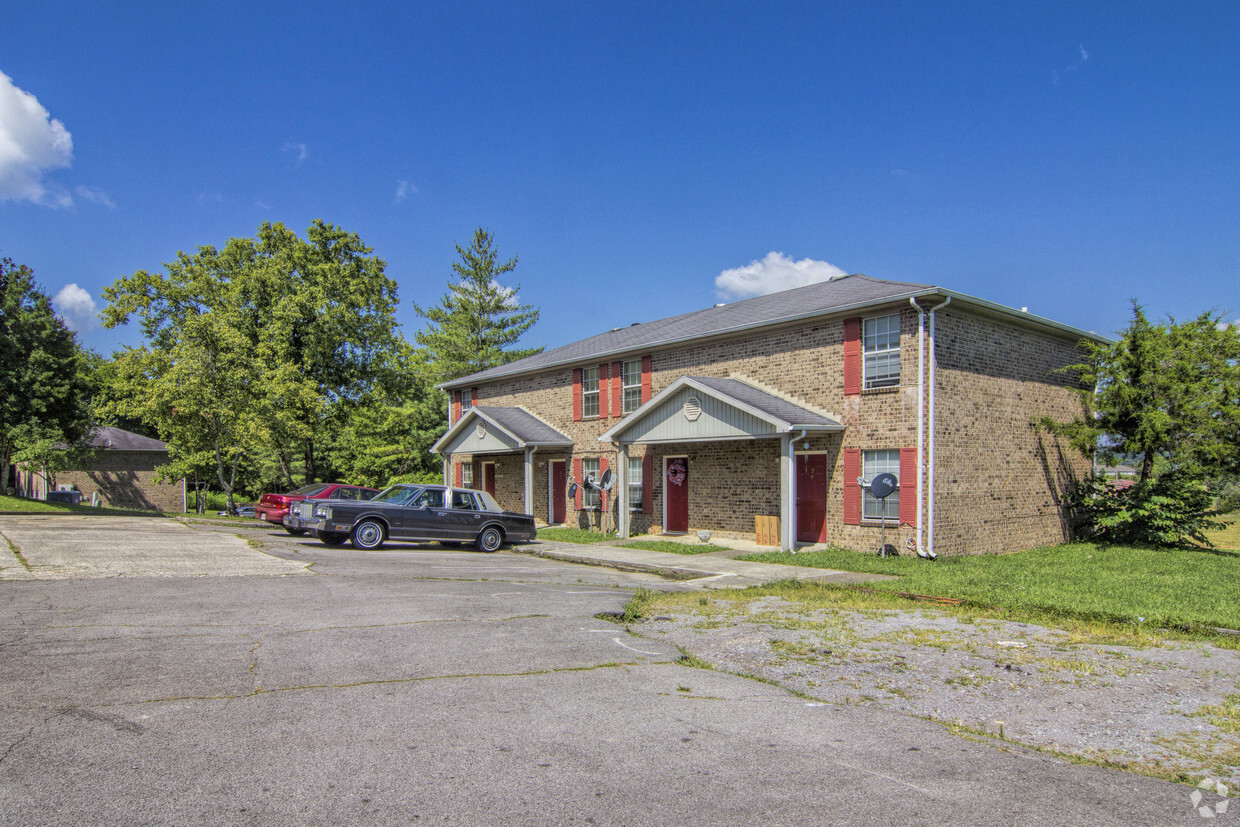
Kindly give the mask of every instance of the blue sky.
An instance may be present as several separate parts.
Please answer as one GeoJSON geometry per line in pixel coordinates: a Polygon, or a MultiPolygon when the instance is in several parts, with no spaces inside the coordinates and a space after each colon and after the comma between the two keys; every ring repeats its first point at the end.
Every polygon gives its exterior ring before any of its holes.
{"type": "Polygon", "coordinates": [[[384,259],[400,288],[400,319],[409,338],[419,325],[410,303],[434,304],[446,289],[456,251],[479,225],[493,232],[502,256],[520,256],[510,282],[543,314],[523,344],[554,347],[610,328],[660,318],[841,271],[939,285],[1105,334],[1125,326],[1134,296],[1153,314],[1187,318],[1212,307],[1240,320],[1240,49],[1240,5],[1230,2],[803,2],[115,3],[42,1],[8,6],[0,41],[0,254],[28,265],[88,346],[103,353],[141,341],[136,326],[108,332],[89,320],[90,305],[114,279],[233,236],[252,236],[262,221],[281,221],[301,233],[317,217],[354,231],[384,259]]]}

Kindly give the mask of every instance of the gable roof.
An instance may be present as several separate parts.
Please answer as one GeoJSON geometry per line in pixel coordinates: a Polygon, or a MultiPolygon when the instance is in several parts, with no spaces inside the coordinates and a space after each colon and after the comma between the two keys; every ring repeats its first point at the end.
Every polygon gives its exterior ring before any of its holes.
{"type": "MultiPolygon", "coordinates": [[[[431,453],[442,454],[445,448],[456,449],[470,437],[469,431],[478,420],[486,423],[499,431],[506,439],[502,440],[506,450],[522,450],[528,447],[544,447],[571,448],[573,444],[571,439],[542,420],[525,410],[517,407],[473,406],[430,448],[431,453]]],[[[474,448],[483,448],[480,444],[474,448]]],[[[456,453],[455,449],[447,453],[456,453]]]]}
{"type": "Polygon", "coordinates": [[[921,297],[951,298],[974,309],[1054,331],[1063,336],[1108,341],[1103,338],[1041,317],[928,284],[882,280],[859,274],[855,274],[662,319],[615,329],[522,359],[442,383],[438,387],[445,389],[459,388],[504,377],[515,376],[567,365],[575,365],[634,355],[679,343],[803,320],[921,297]]]}
{"type": "Polygon", "coordinates": [[[682,391],[695,391],[747,417],[738,420],[730,419],[724,425],[730,431],[729,438],[775,436],[802,430],[811,431],[843,431],[845,426],[838,420],[778,396],[739,379],[695,376],[682,376],[650,400],[599,437],[602,442],[713,441],[722,436],[709,416],[704,418],[702,429],[696,433],[680,429],[672,436],[647,434],[637,439],[626,439],[626,433],[640,426],[659,428],[659,418],[673,417],[680,408],[669,408],[663,403],[676,404],[682,391]]]}

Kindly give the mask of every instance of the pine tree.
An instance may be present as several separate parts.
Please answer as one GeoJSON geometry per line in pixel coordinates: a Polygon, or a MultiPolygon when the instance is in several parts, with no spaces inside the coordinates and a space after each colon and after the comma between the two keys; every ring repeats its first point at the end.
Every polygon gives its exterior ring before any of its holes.
{"type": "Polygon", "coordinates": [[[452,268],[459,281],[449,284],[450,291],[442,297],[439,305],[426,308],[414,304],[415,312],[429,324],[415,336],[423,358],[436,382],[446,381],[484,370],[541,352],[542,348],[509,349],[539,318],[539,309],[517,303],[518,284],[507,288],[498,282],[499,277],[514,270],[517,264],[517,256],[501,263],[491,233],[478,227],[468,248],[455,245],[461,260],[453,263],[452,268]]]}

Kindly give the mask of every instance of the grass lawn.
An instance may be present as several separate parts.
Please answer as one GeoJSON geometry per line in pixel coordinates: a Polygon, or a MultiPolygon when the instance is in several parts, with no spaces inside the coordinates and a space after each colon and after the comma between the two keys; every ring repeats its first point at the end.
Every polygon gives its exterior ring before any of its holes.
{"type": "Polygon", "coordinates": [[[168,516],[159,512],[116,509],[59,503],[49,503],[44,501],[4,495],[0,495],[0,513],[19,514],[39,513],[54,514],[90,514],[98,516],[138,516],[155,517],[168,516]]]}
{"type": "Polygon", "coordinates": [[[624,543],[621,547],[686,555],[692,555],[718,551],[730,550],[726,547],[710,544],[688,544],[671,541],[650,540],[624,543]]]}
{"type": "Polygon", "coordinates": [[[1212,532],[1206,532],[1207,536],[1217,549],[1240,551],[1240,512],[1234,512],[1225,518],[1233,522],[1223,530],[1212,532]]]}
{"type": "Polygon", "coordinates": [[[538,529],[537,535],[539,539],[559,541],[580,544],[593,544],[615,539],[614,535],[591,530],[553,527],[538,529]]]}
{"type": "Polygon", "coordinates": [[[876,555],[839,550],[794,554],[779,552],[745,555],[743,560],[898,575],[900,579],[873,583],[866,587],[880,590],[959,598],[971,604],[1025,612],[1047,613],[1062,617],[1185,629],[1202,626],[1240,629],[1240,552],[1218,551],[1157,550],[1086,544],[1071,544],[1002,555],[962,556],[929,561],[910,556],[881,558],[876,555]]]}

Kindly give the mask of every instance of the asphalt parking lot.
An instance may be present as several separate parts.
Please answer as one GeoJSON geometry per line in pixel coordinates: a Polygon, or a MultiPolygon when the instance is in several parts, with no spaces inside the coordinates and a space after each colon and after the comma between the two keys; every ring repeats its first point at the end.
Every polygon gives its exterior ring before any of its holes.
{"type": "Polygon", "coordinates": [[[251,530],[89,518],[60,528],[40,518],[0,516],[0,532],[8,542],[0,585],[0,824],[409,824],[426,822],[543,824],[1092,823],[1191,823],[1197,819],[1186,788],[951,734],[939,725],[880,710],[817,703],[772,685],[683,665],[680,651],[596,616],[619,611],[637,586],[685,588],[655,576],[505,552],[489,555],[424,546],[391,547],[375,553],[331,548],[265,528],[251,530]]]}

